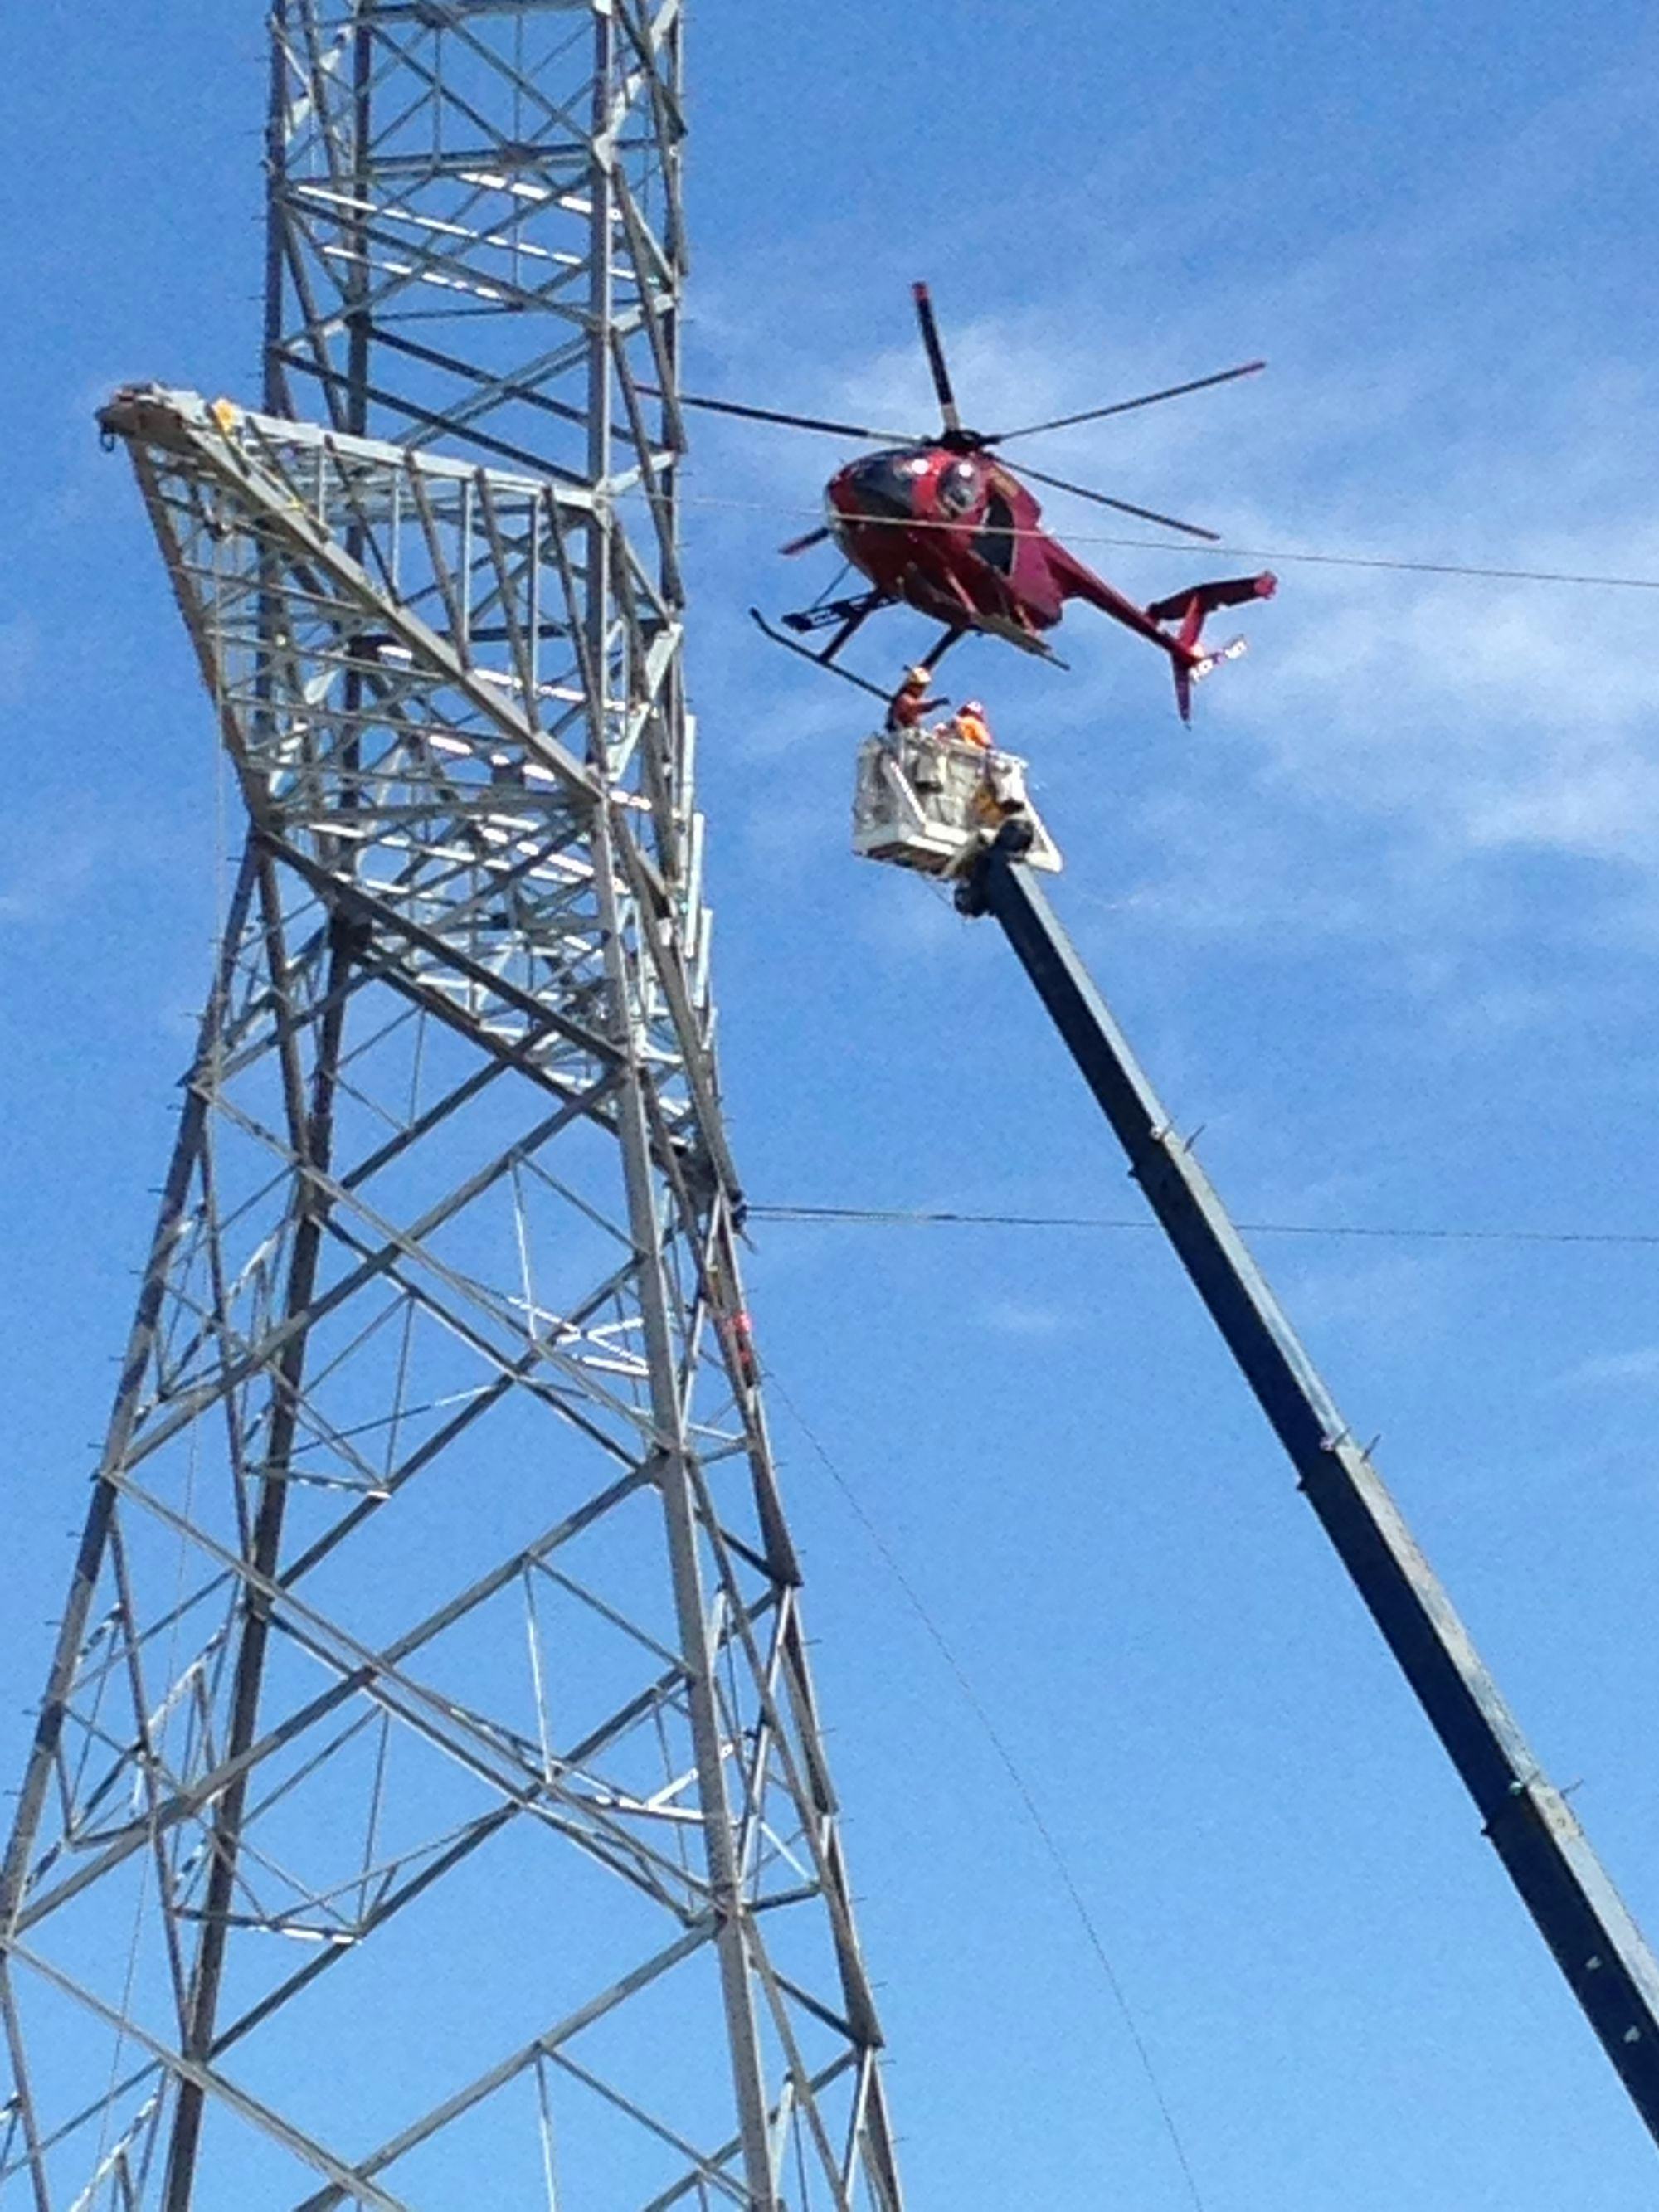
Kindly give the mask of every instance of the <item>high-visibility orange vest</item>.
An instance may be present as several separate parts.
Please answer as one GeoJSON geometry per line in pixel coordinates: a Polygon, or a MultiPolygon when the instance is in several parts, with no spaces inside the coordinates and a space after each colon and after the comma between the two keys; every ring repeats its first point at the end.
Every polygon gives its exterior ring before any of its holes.
{"type": "Polygon", "coordinates": [[[959,740],[988,750],[993,749],[993,739],[988,726],[981,717],[959,712],[954,719],[953,733],[959,740]]]}

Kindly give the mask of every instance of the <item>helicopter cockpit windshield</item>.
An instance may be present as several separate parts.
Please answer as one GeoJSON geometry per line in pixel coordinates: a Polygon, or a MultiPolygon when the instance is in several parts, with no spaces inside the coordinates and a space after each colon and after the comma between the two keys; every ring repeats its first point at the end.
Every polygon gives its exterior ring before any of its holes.
{"type": "Polygon", "coordinates": [[[916,480],[926,471],[926,457],[900,449],[877,453],[851,465],[843,473],[842,479],[858,511],[883,520],[906,520],[915,517],[916,480]]]}
{"type": "Polygon", "coordinates": [[[982,488],[980,471],[969,460],[958,459],[951,463],[943,470],[939,479],[938,494],[940,503],[947,515],[957,519],[968,514],[980,497],[982,488]]]}

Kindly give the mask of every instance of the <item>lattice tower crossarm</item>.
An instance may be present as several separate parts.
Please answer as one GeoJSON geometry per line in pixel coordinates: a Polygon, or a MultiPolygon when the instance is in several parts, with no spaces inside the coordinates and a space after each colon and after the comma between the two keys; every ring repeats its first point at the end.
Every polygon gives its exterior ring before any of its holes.
{"type": "MultiPolygon", "coordinates": [[[[462,2118],[532,2076],[571,2203],[898,2204],[875,2053],[880,2039],[856,1941],[738,1274],[735,1190],[719,1127],[700,902],[662,858],[700,843],[684,813],[663,839],[632,737],[585,761],[530,717],[520,679],[461,652],[441,609],[513,630],[575,591],[588,505],[578,493],[157,391],[108,409],[106,427],[127,440],[254,819],[94,1510],[82,1621],[61,1655],[40,1759],[49,1794],[16,1887],[10,2020],[21,2063],[7,2171],[58,2206],[115,2149],[107,2202],[161,2203],[167,2133],[191,2089],[325,2177],[313,2203],[445,2201],[395,2179],[462,2118]],[[477,1856],[477,1913],[449,1942],[536,1950],[562,1998],[503,2054],[489,2024],[477,2067],[368,2148],[296,2062],[290,2014],[327,2070],[355,1959],[402,1936],[392,1976],[418,1966],[429,1892],[477,1856]],[[77,2129],[58,2062],[27,2063],[28,1984],[80,2003],[131,2057],[125,2080],[77,2129]],[[285,2094],[256,2100],[231,2065],[274,2039],[285,2094]],[[139,1936],[131,1960],[94,1935],[118,1887],[139,1936]],[[343,550],[348,520],[404,583],[394,591],[343,550]],[[572,2100],[606,2116],[587,2166],[572,2100]],[[202,1964],[216,1929],[221,1984],[208,2011],[202,1964]],[[588,1869],[613,1877],[616,1899],[588,1899],[588,1869]]],[[[551,720],[586,695],[578,668],[551,664],[534,684],[551,720]]]]}
{"type": "Polygon", "coordinates": [[[680,276],[678,7],[614,1],[324,6],[285,0],[275,15],[266,412],[150,386],[119,395],[103,422],[130,451],[250,817],[155,1241],[0,1887],[0,2008],[11,2079],[0,2095],[0,2207],[78,2212],[544,2204],[555,2212],[738,2205],[754,2212],[900,2212],[874,2007],[860,1955],[738,1265],[741,1201],[721,1127],[673,515],[675,453],[674,365],[680,276]],[[303,370],[325,396],[325,426],[292,421],[303,370]]]}

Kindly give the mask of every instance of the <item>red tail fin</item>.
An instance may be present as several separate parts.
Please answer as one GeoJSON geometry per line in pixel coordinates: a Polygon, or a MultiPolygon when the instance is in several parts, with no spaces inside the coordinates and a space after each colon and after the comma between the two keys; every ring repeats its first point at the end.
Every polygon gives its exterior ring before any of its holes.
{"type": "Polygon", "coordinates": [[[1165,637],[1171,653],[1177,708],[1183,722],[1190,722],[1192,687],[1222,660],[1239,657],[1245,649],[1245,641],[1239,636],[1211,653],[1201,650],[1200,642],[1205,620],[1214,609],[1271,597],[1277,587],[1277,578],[1269,571],[1253,577],[1229,579],[1202,583],[1148,606],[1145,612],[1159,626],[1176,621],[1180,625],[1173,637],[1165,637]]]}
{"type": "Polygon", "coordinates": [[[1146,612],[1159,624],[1180,619],[1183,629],[1196,619],[1191,642],[1195,645],[1206,616],[1218,608],[1272,597],[1277,589],[1277,578],[1269,571],[1252,577],[1222,580],[1196,585],[1148,606],[1146,612]]]}

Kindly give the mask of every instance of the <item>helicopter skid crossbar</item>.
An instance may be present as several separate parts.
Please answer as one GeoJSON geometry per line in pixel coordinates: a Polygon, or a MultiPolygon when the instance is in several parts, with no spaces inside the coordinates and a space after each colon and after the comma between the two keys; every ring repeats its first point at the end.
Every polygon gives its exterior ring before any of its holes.
{"type": "Polygon", "coordinates": [[[885,603],[885,596],[878,592],[867,592],[853,597],[819,602],[805,609],[787,613],[780,618],[785,629],[802,636],[862,621],[879,605],[885,603]]]}

